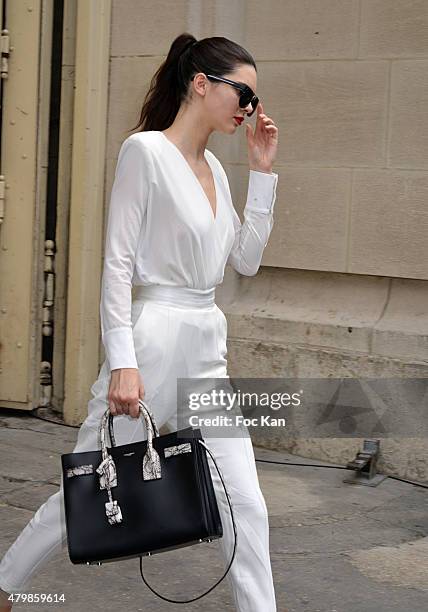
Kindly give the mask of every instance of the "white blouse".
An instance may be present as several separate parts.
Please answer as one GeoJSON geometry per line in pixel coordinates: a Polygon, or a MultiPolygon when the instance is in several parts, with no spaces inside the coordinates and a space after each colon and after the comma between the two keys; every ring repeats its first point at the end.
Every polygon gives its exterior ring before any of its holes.
{"type": "Polygon", "coordinates": [[[134,347],[131,318],[132,286],[153,284],[174,285],[203,289],[213,288],[222,282],[225,266],[229,264],[242,275],[256,275],[273,225],[273,213],[278,175],[250,170],[248,192],[242,225],[233,205],[227,176],[220,162],[212,152],[205,148],[205,157],[213,173],[217,200],[215,217],[207,196],[198,178],[177,146],[160,131],[146,131],[133,134],[124,140],[119,152],[108,215],[102,281],[100,309],[102,340],[111,370],[119,368],[138,368],[134,347]]]}

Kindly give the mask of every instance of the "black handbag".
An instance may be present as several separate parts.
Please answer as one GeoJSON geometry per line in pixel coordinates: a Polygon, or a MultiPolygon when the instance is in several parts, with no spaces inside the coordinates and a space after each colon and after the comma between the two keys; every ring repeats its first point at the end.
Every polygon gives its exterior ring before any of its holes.
{"type": "Polygon", "coordinates": [[[141,578],[151,591],[166,601],[174,603],[189,603],[206,595],[225,578],[234,560],[237,542],[237,532],[231,502],[222,476],[214,457],[202,438],[201,431],[192,427],[160,436],[153,414],[145,402],[139,399],[140,415],[144,417],[148,440],[116,446],[113,428],[113,416],[108,408],[102,416],[99,431],[101,450],[63,454],[61,456],[68,551],[72,564],[97,564],[139,557],[141,578]],[[223,529],[207,458],[207,451],[211,457],[222,483],[230,509],[234,532],[234,545],[232,557],[223,575],[209,590],[190,600],[174,600],[161,595],[148,584],[143,574],[142,557],[203,542],[210,542],[223,536],[223,529]],[[108,421],[111,448],[106,447],[106,427],[108,421]]]}

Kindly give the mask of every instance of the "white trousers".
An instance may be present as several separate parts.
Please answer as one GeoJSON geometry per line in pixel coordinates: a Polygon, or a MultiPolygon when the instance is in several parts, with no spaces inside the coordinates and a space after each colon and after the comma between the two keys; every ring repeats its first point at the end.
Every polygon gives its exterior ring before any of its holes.
{"type": "MultiPolygon", "coordinates": [[[[132,306],[133,335],[138,364],[145,388],[144,399],[151,408],[159,428],[165,425],[170,431],[177,430],[177,378],[227,378],[226,344],[227,320],[214,301],[215,289],[201,290],[179,287],[152,285],[136,288],[132,306]]],[[[249,436],[216,438],[204,436],[207,445],[215,457],[224,479],[233,507],[237,532],[237,550],[228,576],[237,612],[277,612],[269,551],[269,530],[267,509],[259,484],[252,444],[249,436]]],[[[66,531],[62,484],[61,489],[43,503],[0,561],[0,588],[8,592],[22,592],[38,569],[66,546],[66,531]]],[[[74,453],[100,449],[98,430],[101,416],[108,406],[107,397],[110,379],[109,369],[104,361],[97,380],[91,388],[92,399],[88,402],[88,415],[79,430],[74,453]]],[[[219,477],[210,458],[209,462],[224,532],[220,542],[225,569],[233,551],[234,535],[227,500],[219,477]]],[[[135,419],[126,414],[114,417],[115,444],[119,445],[147,439],[142,419],[135,419]]]]}

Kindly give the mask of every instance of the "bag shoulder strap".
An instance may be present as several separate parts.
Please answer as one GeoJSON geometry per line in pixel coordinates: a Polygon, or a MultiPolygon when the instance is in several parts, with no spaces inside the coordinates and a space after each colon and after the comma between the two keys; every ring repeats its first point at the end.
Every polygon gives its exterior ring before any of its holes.
{"type": "Polygon", "coordinates": [[[232,507],[229,495],[226,488],[224,481],[215,459],[211,451],[201,439],[197,440],[207,450],[213,461],[222,483],[225,492],[229,507],[234,531],[234,545],[232,557],[222,577],[211,587],[206,591],[200,595],[188,600],[176,600],[165,597],[158,592],[148,584],[143,574],[142,561],[142,556],[140,556],[140,571],[142,579],[148,588],[155,594],[162,599],[169,602],[183,604],[195,601],[203,597],[213,590],[226,576],[229,571],[235,557],[237,542],[237,531],[232,507]]]}

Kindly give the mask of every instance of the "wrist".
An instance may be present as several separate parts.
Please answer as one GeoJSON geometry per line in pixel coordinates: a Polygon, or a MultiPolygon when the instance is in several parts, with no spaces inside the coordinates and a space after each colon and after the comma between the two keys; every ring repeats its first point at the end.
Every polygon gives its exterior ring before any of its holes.
{"type": "Polygon", "coordinates": [[[267,168],[253,167],[250,166],[250,170],[270,174],[274,173],[273,172],[272,166],[271,168],[267,168]]]}

